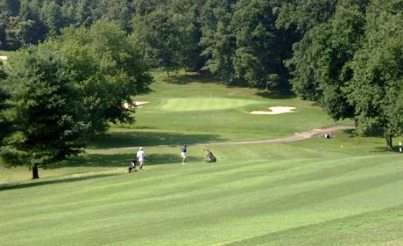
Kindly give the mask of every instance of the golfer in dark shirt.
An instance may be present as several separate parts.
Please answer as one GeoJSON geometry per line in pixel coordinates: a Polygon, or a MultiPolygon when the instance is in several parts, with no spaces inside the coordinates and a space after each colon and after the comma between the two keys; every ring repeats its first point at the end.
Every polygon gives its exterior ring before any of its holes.
{"type": "Polygon", "coordinates": [[[185,164],[185,162],[187,151],[187,146],[186,144],[182,146],[181,149],[181,153],[182,163],[180,164],[185,164]]]}

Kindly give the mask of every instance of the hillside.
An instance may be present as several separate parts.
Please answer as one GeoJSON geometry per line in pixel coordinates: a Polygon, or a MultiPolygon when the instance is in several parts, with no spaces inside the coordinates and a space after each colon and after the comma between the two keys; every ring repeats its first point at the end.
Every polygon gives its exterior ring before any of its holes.
{"type": "Polygon", "coordinates": [[[293,136],[299,132],[338,125],[349,125],[350,122],[335,123],[319,108],[312,103],[294,98],[272,98],[253,89],[225,87],[209,80],[186,76],[167,78],[158,73],[151,93],[135,99],[140,102],[149,102],[136,109],[136,123],[132,125],[114,125],[109,135],[91,143],[86,154],[41,171],[41,180],[35,181],[28,180],[30,174],[25,168],[7,169],[0,167],[0,229],[2,233],[0,245],[191,245],[403,245],[403,191],[403,155],[385,152],[384,139],[352,137],[350,131],[331,133],[332,138],[326,139],[318,136],[295,142],[275,143],[259,142],[238,144],[239,141],[265,140],[293,136]],[[143,146],[147,154],[145,172],[128,174],[126,166],[139,146],[143,146]],[[291,106],[296,108],[294,112],[275,115],[251,115],[252,110],[265,110],[272,106],[291,106]],[[189,144],[189,157],[186,165],[180,165],[180,144],[189,144]],[[204,148],[210,148],[218,158],[218,163],[210,164],[204,161],[204,148]]]}

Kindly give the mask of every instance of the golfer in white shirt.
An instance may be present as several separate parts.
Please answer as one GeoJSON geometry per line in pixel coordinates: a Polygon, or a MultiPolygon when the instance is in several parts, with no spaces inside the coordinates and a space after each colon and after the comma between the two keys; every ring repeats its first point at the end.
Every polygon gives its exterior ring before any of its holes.
{"type": "Polygon", "coordinates": [[[138,152],[137,153],[137,160],[139,164],[139,170],[143,171],[143,167],[145,156],[145,152],[143,151],[143,147],[140,147],[138,152]]]}

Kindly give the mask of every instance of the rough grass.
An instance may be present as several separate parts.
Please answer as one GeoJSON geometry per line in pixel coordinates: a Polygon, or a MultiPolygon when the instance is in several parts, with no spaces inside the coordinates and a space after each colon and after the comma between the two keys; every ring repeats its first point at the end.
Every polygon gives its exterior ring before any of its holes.
{"type": "Polygon", "coordinates": [[[384,139],[351,137],[350,132],[338,133],[331,139],[315,138],[297,142],[278,144],[225,145],[213,146],[210,142],[250,138],[272,138],[279,135],[291,135],[296,131],[333,124],[322,111],[311,104],[297,99],[262,99],[252,90],[227,88],[205,79],[196,83],[193,78],[177,77],[166,82],[157,82],[154,86],[155,93],[140,98],[153,102],[136,111],[137,124],[126,129],[114,127],[109,136],[92,143],[86,154],[40,171],[41,180],[28,181],[29,173],[26,168],[6,169],[0,166],[0,245],[252,245],[403,245],[403,160],[401,154],[384,152],[384,139]],[[242,100],[262,100],[266,104],[298,106],[299,112],[272,118],[245,118],[245,113],[252,105],[222,110],[201,112],[199,116],[203,121],[194,120],[195,111],[160,114],[163,103],[170,98],[199,97],[211,90],[216,98],[236,98],[242,100]],[[145,146],[147,161],[144,173],[128,174],[126,167],[139,145],[145,146]],[[186,165],[180,165],[179,148],[182,143],[189,143],[189,157],[186,165]],[[217,164],[204,163],[204,148],[210,148],[218,158],[217,164]],[[222,124],[217,118],[228,120],[222,124]],[[192,92],[191,87],[199,88],[192,92]]]}

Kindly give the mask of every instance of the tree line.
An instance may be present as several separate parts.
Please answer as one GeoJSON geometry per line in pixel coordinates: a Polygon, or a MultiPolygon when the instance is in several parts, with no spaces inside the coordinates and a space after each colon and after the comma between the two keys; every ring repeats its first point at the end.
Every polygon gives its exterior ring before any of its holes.
{"type": "MultiPolygon", "coordinates": [[[[67,81],[73,85],[59,90],[51,89],[55,96],[63,93],[83,96],[81,106],[95,103],[88,115],[103,115],[95,120],[83,120],[82,131],[94,133],[105,131],[108,120],[128,120],[128,115],[116,106],[121,104],[120,99],[106,96],[106,91],[115,93],[125,100],[131,95],[146,91],[150,80],[147,74],[148,68],[163,68],[168,72],[183,69],[209,73],[229,85],[248,86],[268,90],[289,89],[302,98],[318,102],[334,120],[353,119],[357,127],[356,133],[366,135],[381,134],[385,137],[388,150],[393,150],[392,137],[402,136],[403,120],[403,57],[403,0],[259,0],[63,0],[0,0],[0,49],[15,50],[22,47],[13,60],[0,73],[5,85],[0,88],[0,110],[11,106],[6,103],[16,99],[15,89],[10,89],[7,84],[21,84],[20,88],[29,91],[44,86],[43,81],[51,80],[63,84],[67,81]],[[133,84],[124,84],[126,77],[132,78],[133,84]],[[90,96],[86,93],[93,89],[100,92],[90,96]],[[55,73],[67,69],[67,73],[55,73]]],[[[0,122],[4,129],[9,129],[3,113],[0,122]]],[[[56,106],[71,108],[68,99],[56,106]]],[[[24,112],[30,112],[31,108],[27,106],[24,112]]]]}
{"type": "Polygon", "coordinates": [[[72,27],[63,29],[60,36],[49,38],[45,42],[18,50],[2,65],[0,91],[0,140],[2,144],[0,148],[0,155],[4,161],[10,165],[27,165],[31,167],[33,172],[33,178],[39,178],[38,167],[54,164],[58,161],[66,159],[81,152],[91,138],[98,135],[106,133],[110,122],[134,122],[133,114],[122,106],[125,103],[132,103],[132,96],[147,92],[152,79],[138,49],[137,49],[131,36],[127,36],[117,23],[104,20],[99,20],[88,28],[82,27],[78,28],[72,27]]]}
{"type": "Polygon", "coordinates": [[[186,0],[119,0],[114,1],[104,0],[67,0],[63,1],[47,0],[0,0],[0,49],[7,50],[15,50],[28,44],[36,44],[42,42],[48,38],[60,35],[63,28],[70,26],[81,27],[89,27],[98,20],[103,19],[115,21],[128,36],[133,34],[145,60],[152,67],[164,67],[168,72],[182,68],[200,71],[209,71],[229,84],[253,86],[263,88],[277,86],[281,81],[286,84],[289,77],[288,69],[284,66],[283,61],[291,56],[291,47],[299,35],[293,29],[278,27],[277,21],[282,1],[267,0],[248,1],[198,0],[194,1],[186,0]]]}
{"type": "Polygon", "coordinates": [[[293,44],[293,56],[285,62],[292,75],[291,82],[295,93],[301,97],[319,102],[333,119],[337,120],[349,118],[354,120],[357,126],[356,133],[363,135],[377,135],[381,134],[385,137],[387,149],[393,151],[392,137],[402,136],[403,130],[403,31],[403,0],[384,1],[380,0],[325,0],[295,1],[291,0],[285,4],[282,13],[285,17],[280,19],[280,25],[287,27],[294,26],[302,35],[300,40],[293,44]]]}

